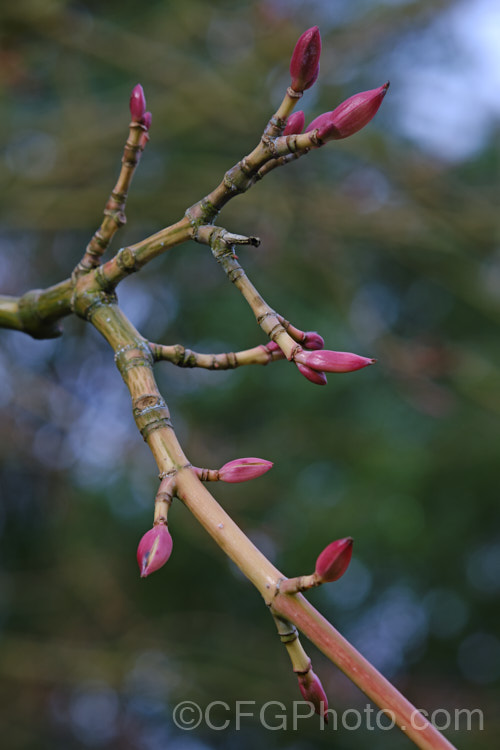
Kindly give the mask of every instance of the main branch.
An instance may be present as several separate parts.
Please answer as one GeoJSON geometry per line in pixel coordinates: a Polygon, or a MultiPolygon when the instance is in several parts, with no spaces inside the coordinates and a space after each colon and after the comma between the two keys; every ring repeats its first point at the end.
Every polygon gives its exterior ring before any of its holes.
{"type": "MultiPolygon", "coordinates": [[[[130,107],[132,116],[118,180],[104,209],[104,217],[70,278],[48,289],[30,291],[20,297],[0,296],[0,326],[22,331],[40,339],[61,334],[60,321],[72,312],[92,324],[110,344],[117,366],[130,393],[133,415],[138,429],[154,456],[161,481],[155,500],[153,527],[142,539],[138,550],[141,575],[148,575],[167,561],[172,545],[168,527],[168,510],[175,496],[181,500],[220,547],[260,592],[274,619],[280,637],[287,650],[304,699],[312,701],[320,715],[325,713],[326,697],[298,637],[297,627],[316,645],[423,750],[450,750],[452,745],[306,601],[295,582],[283,585],[286,578],[253,544],[207,490],[201,480],[240,481],[257,476],[271,466],[270,462],[247,458],[227,463],[220,471],[193,468],[177,439],[166,402],[159,391],[153,372],[154,363],[165,359],[183,367],[197,366],[212,369],[227,369],[246,364],[266,364],[282,357],[295,362],[301,374],[316,384],[326,384],[325,372],[349,372],[372,364],[373,360],[348,353],[323,350],[324,341],[318,333],[301,331],[270,307],[247,276],[234,252],[237,245],[258,245],[258,239],[234,233],[214,224],[222,208],[235,196],[245,192],[275,168],[324,145],[329,140],[347,137],[366,125],[378,109],[389,84],[354,96],[332,111],[320,116],[302,133],[304,119],[301,113],[290,114],[303,92],[315,82],[319,69],[320,36],[316,26],[301,35],[294,52],[290,67],[292,81],[279,108],[268,123],[256,148],[229,170],[211,192],[188,209],[182,219],[137,243],[123,248],[103,264],[101,259],[118,229],[125,221],[125,204],[132,177],[148,137],[151,115],[145,111],[145,98],[140,85],[134,89],[130,107]],[[117,284],[155,258],[191,238],[209,247],[218,262],[249,304],[260,327],[271,341],[241,352],[211,355],[196,353],[179,346],[149,343],[134,327],[118,306],[115,293],[117,284]]],[[[329,562],[321,580],[317,569],[313,584],[336,579],[329,562]]],[[[353,540],[342,540],[345,552],[353,540]]]]}

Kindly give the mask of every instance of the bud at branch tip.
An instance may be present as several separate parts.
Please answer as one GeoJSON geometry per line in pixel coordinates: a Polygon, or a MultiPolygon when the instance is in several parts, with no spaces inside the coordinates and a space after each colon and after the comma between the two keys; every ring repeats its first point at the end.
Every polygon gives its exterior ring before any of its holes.
{"type": "Polygon", "coordinates": [[[299,689],[304,700],[312,704],[317,714],[323,717],[326,723],[328,722],[328,700],[320,680],[311,668],[305,674],[298,674],[299,689]]]}
{"type": "Polygon", "coordinates": [[[317,137],[321,141],[326,141],[346,138],[360,130],[371,121],[377,112],[388,89],[389,81],[378,88],[358,93],[352,96],[343,102],[334,110],[320,115],[307,126],[306,133],[318,129],[317,137]]]}
{"type": "Polygon", "coordinates": [[[321,372],[343,373],[356,371],[370,365],[374,364],[376,360],[348,352],[339,352],[328,350],[320,350],[306,351],[300,350],[294,355],[294,359],[297,365],[302,364],[314,370],[321,372]]]}
{"type": "Polygon", "coordinates": [[[319,73],[319,62],[321,51],[321,39],[318,26],[314,26],[303,33],[298,40],[295,46],[290,63],[291,87],[294,91],[300,93],[309,88],[313,85],[317,78],[319,73]]]}
{"type": "Polygon", "coordinates": [[[143,536],[139,543],[137,551],[137,560],[141,573],[141,577],[146,577],[157,570],[165,564],[171,555],[173,544],[172,539],[167,527],[164,523],[158,523],[143,536]]]}
{"type": "Polygon", "coordinates": [[[141,122],[146,112],[146,101],[143,89],[141,84],[137,84],[132,90],[130,98],[130,109],[131,117],[133,122],[141,122]]]}

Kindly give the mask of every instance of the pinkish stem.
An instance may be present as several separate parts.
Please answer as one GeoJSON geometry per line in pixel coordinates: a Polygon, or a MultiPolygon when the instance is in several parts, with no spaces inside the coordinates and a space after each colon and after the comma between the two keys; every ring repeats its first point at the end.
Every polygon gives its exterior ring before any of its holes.
{"type": "Polygon", "coordinates": [[[283,617],[291,621],[377,705],[382,709],[417,746],[423,750],[455,750],[454,746],[374,667],[300,594],[292,596],[278,593],[271,604],[273,614],[283,617]]]}

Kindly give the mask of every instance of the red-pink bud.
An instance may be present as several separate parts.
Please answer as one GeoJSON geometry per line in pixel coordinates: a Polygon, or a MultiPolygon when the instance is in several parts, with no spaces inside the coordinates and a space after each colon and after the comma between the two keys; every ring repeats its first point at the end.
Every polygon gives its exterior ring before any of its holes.
{"type": "Polygon", "coordinates": [[[305,117],[303,111],[297,111],[291,115],[288,119],[287,124],[283,133],[284,136],[295,134],[300,134],[303,130],[305,122],[305,117]]]}
{"type": "Polygon", "coordinates": [[[319,61],[321,50],[321,39],[318,26],[314,26],[303,33],[296,43],[290,64],[290,74],[292,78],[291,87],[295,92],[302,92],[312,86],[317,78],[319,71],[319,61]]]}
{"type": "Polygon", "coordinates": [[[163,522],[156,525],[143,536],[138,546],[137,553],[137,559],[141,573],[141,577],[147,577],[150,573],[154,572],[164,565],[171,555],[173,543],[172,539],[167,527],[163,522]]]}
{"type": "Polygon", "coordinates": [[[272,352],[280,350],[280,348],[278,344],[274,341],[272,340],[266,345],[265,346],[269,352],[272,352]]]}
{"type": "Polygon", "coordinates": [[[236,459],[225,464],[219,471],[219,480],[229,483],[237,483],[251,480],[262,475],[272,468],[273,464],[271,461],[253,457],[236,459]]]}
{"type": "Polygon", "coordinates": [[[151,125],[152,119],[152,113],[148,111],[147,111],[142,118],[142,125],[146,128],[144,129],[149,130],[151,125]]]}
{"type": "Polygon", "coordinates": [[[315,572],[318,578],[323,582],[331,582],[339,579],[346,571],[351,560],[353,540],[350,536],[343,539],[337,540],[328,545],[319,555],[316,562],[315,572]]]}
{"type": "Polygon", "coordinates": [[[321,130],[325,128],[329,124],[331,120],[332,112],[327,112],[320,115],[313,120],[306,128],[305,132],[310,132],[316,129],[321,130]]]}
{"type": "Polygon", "coordinates": [[[318,78],[320,71],[320,63],[318,63],[315,74],[309,82],[307,88],[309,88],[313,86],[318,78]]]}
{"type": "Polygon", "coordinates": [[[301,374],[314,384],[323,385],[327,385],[327,379],[324,372],[315,370],[311,368],[306,365],[296,362],[296,365],[301,374]]]}
{"type": "Polygon", "coordinates": [[[143,87],[138,83],[132,90],[130,98],[130,107],[131,117],[133,122],[140,122],[144,116],[146,111],[146,102],[143,87]]]}
{"type": "Polygon", "coordinates": [[[328,718],[327,712],[328,708],[328,701],[320,680],[311,668],[306,674],[298,674],[299,689],[305,701],[312,703],[317,714],[323,717],[327,724],[328,718]]]}
{"type": "Polygon", "coordinates": [[[323,114],[317,118],[306,128],[306,133],[318,128],[318,138],[322,141],[345,138],[357,132],[370,122],[377,112],[389,86],[389,82],[378,88],[359,93],[347,99],[331,112],[323,114]]]}
{"type": "Polygon", "coordinates": [[[316,332],[310,331],[305,333],[305,336],[302,342],[303,347],[308,350],[322,350],[324,347],[324,340],[322,336],[316,332]]]}
{"type": "Polygon", "coordinates": [[[355,371],[375,363],[376,360],[347,352],[341,352],[326,350],[306,352],[302,351],[296,354],[294,358],[297,363],[305,364],[312,369],[325,372],[342,373],[355,371]]]}

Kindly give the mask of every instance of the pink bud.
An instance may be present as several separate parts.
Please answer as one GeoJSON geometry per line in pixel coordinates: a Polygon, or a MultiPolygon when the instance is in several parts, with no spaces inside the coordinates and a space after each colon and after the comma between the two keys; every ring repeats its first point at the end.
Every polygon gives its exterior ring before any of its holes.
{"type": "Polygon", "coordinates": [[[280,348],[278,344],[274,341],[272,340],[266,345],[265,346],[269,352],[272,352],[280,350],[280,348]]]}
{"type": "Polygon", "coordinates": [[[173,543],[171,536],[166,525],[162,523],[156,525],[143,536],[138,546],[137,553],[137,559],[141,573],[141,577],[147,577],[150,573],[154,572],[164,565],[171,555],[173,543]]]}
{"type": "Polygon", "coordinates": [[[308,379],[312,383],[320,385],[327,385],[327,379],[324,372],[315,370],[311,368],[306,365],[296,362],[296,365],[302,375],[308,379]]]}
{"type": "Polygon", "coordinates": [[[350,536],[343,539],[337,540],[328,545],[319,555],[316,562],[315,573],[322,582],[331,582],[339,579],[346,571],[351,560],[353,540],[350,536]]]}
{"type": "Polygon", "coordinates": [[[312,86],[318,76],[319,70],[319,61],[321,50],[321,39],[318,26],[314,26],[303,33],[296,43],[290,64],[290,74],[292,78],[291,87],[295,92],[302,92],[312,86]]]}
{"type": "Polygon", "coordinates": [[[339,352],[327,350],[320,351],[298,352],[294,358],[297,363],[305,364],[312,369],[325,372],[342,373],[355,371],[365,367],[374,363],[376,360],[364,357],[348,352],[339,352]]]}
{"type": "Polygon", "coordinates": [[[219,471],[219,480],[229,483],[238,483],[254,479],[262,475],[272,468],[273,463],[265,459],[251,457],[236,459],[225,464],[219,471]]]}
{"type": "Polygon", "coordinates": [[[295,134],[300,134],[303,130],[305,122],[305,117],[303,111],[297,111],[291,115],[288,119],[287,124],[283,133],[284,136],[295,134]]]}
{"type": "Polygon", "coordinates": [[[306,128],[305,132],[311,132],[316,129],[320,130],[324,129],[331,120],[332,112],[327,112],[320,115],[313,120],[306,128]]]}
{"type": "Polygon", "coordinates": [[[130,107],[131,117],[133,122],[140,122],[144,116],[146,111],[146,102],[143,87],[138,83],[133,89],[130,98],[130,107]]]}
{"type": "Polygon", "coordinates": [[[310,702],[314,706],[315,712],[324,718],[325,722],[329,722],[327,713],[328,707],[328,701],[320,680],[311,668],[306,674],[298,674],[299,689],[305,701],[310,702]]]}
{"type": "Polygon", "coordinates": [[[308,86],[306,87],[308,88],[312,87],[318,78],[320,71],[320,63],[318,63],[315,74],[309,82],[308,86]]]}
{"type": "Polygon", "coordinates": [[[339,105],[336,109],[317,118],[306,128],[306,133],[318,128],[318,138],[323,141],[334,139],[341,139],[349,136],[357,132],[370,122],[377,112],[388,89],[389,82],[378,88],[359,93],[349,98],[339,105]]]}
{"type": "Polygon", "coordinates": [[[142,118],[142,125],[146,128],[144,129],[149,130],[151,125],[152,119],[152,113],[148,111],[147,111],[142,118]]]}
{"type": "Polygon", "coordinates": [[[306,332],[302,343],[305,349],[312,350],[322,350],[324,347],[324,340],[322,336],[316,332],[310,331],[306,332]]]}

